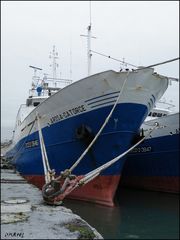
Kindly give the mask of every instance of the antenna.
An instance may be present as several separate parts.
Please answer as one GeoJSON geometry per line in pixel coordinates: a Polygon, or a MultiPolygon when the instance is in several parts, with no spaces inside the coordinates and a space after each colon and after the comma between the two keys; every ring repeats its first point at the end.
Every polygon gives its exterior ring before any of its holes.
{"type": "Polygon", "coordinates": [[[48,77],[46,76],[50,75],[48,73],[44,73],[43,80],[46,81],[48,77]]]}
{"type": "Polygon", "coordinates": [[[70,47],[70,80],[72,80],[72,49],[70,47]]]}
{"type": "Polygon", "coordinates": [[[37,70],[41,70],[43,69],[33,66],[30,65],[29,67],[37,70]]]}
{"type": "Polygon", "coordinates": [[[91,50],[91,38],[95,38],[97,37],[93,37],[91,34],[91,29],[92,25],[91,20],[91,2],[90,0],[89,5],[90,19],[90,23],[88,27],[87,26],[88,32],[88,34],[86,35],[81,35],[79,36],[87,37],[87,42],[88,48],[87,52],[88,64],[88,76],[90,76],[91,72],[91,59],[92,55],[91,50]]]}
{"type": "Polygon", "coordinates": [[[91,0],[89,2],[90,15],[90,27],[91,25],[91,0]]]}
{"type": "Polygon", "coordinates": [[[49,66],[52,66],[53,80],[54,87],[56,84],[55,85],[56,73],[56,69],[58,66],[57,62],[56,64],[56,59],[58,59],[58,52],[56,52],[55,47],[55,45],[53,45],[53,50],[54,51],[50,52],[50,54],[49,58],[52,58],[52,65],[49,66]]]}

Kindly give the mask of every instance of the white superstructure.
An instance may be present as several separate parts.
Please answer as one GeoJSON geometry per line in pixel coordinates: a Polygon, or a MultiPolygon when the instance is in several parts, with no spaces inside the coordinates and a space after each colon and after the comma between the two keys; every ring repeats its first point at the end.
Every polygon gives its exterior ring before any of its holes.
{"type": "Polygon", "coordinates": [[[118,103],[129,103],[142,104],[148,106],[148,112],[153,108],[155,103],[162,95],[166,89],[168,84],[168,78],[157,74],[153,73],[153,69],[145,69],[129,72],[116,72],[111,70],[96,74],[78,81],[59,90],[50,96],[30,96],[27,100],[26,105],[21,106],[20,111],[18,112],[13,142],[15,144],[21,139],[29,134],[37,131],[37,123],[32,128],[32,124],[36,117],[36,111],[42,116],[41,123],[42,128],[49,127],[53,124],[83,113],[86,112],[93,111],[99,108],[111,105],[116,101],[118,94],[122,87],[124,81],[128,77],[124,90],[118,103]],[[97,98],[97,100],[89,101],[89,99],[97,98]],[[105,97],[103,96],[110,94],[109,96],[105,97]]]}

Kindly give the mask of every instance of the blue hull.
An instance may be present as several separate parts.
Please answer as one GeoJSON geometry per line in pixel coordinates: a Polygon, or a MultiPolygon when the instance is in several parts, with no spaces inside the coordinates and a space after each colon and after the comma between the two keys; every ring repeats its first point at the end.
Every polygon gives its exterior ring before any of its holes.
{"type": "Polygon", "coordinates": [[[158,190],[170,192],[179,192],[179,146],[179,133],[171,135],[163,136],[145,140],[143,144],[140,144],[132,153],[128,154],[126,162],[123,169],[122,180],[122,185],[137,187],[154,190],[158,190]]]}
{"type": "MultiPolygon", "coordinates": [[[[101,135],[88,153],[74,171],[74,174],[80,175],[88,172],[110,160],[126,150],[131,144],[132,139],[134,135],[138,130],[147,115],[147,107],[140,104],[131,104],[126,103],[117,105],[117,106],[110,120],[103,131],[101,135]]],[[[49,127],[45,127],[42,131],[46,147],[48,157],[51,169],[55,169],[57,174],[67,168],[70,168],[86,148],[88,144],[76,139],[75,132],[76,129],[83,124],[87,125],[92,131],[94,135],[97,133],[113,106],[109,106],[91,111],[54,124],[49,127]]],[[[38,131],[21,140],[11,153],[16,154],[15,164],[18,171],[23,175],[44,175],[41,153],[39,144],[33,147],[28,147],[27,143],[38,140],[38,131]]],[[[118,162],[103,172],[102,175],[120,175],[125,158],[118,162]]]]}

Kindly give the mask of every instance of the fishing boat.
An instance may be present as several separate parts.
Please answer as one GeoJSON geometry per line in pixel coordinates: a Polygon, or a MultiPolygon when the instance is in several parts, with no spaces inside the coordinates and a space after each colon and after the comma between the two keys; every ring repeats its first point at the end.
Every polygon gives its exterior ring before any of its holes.
{"type": "MultiPolygon", "coordinates": [[[[44,185],[45,181],[37,122],[35,121],[37,112],[41,118],[41,128],[48,157],[51,168],[55,169],[57,175],[64,170],[70,168],[77,159],[87,147],[102,125],[118,98],[116,107],[109,121],[99,137],[91,149],[74,170],[73,173],[77,175],[82,175],[102,165],[129,148],[133,137],[153,107],[155,103],[163,94],[166,90],[168,85],[168,78],[155,73],[152,68],[139,69],[141,70],[115,72],[111,70],[92,75],[68,85],[61,89],[57,89],[57,82],[53,79],[53,82],[56,86],[52,87],[48,84],[48,79],[33,81],[31,90],[25,104],[21,105],[17,115],[15,128],[10,151],[8,151],[7,156],[12,157],[15,165],[20,174],[30,182],[40,188],[44,185]]],[[[126,158],[125,158],[107,169],[99,176],[84,186],[73,191],[69,197],[103,204],[113,206],[113,200],[121,175],[122,168],[126,158]]]]}
{"type": "MultiPolygon", "coordinates": [[[[82,158],[76,167],[74,167],[72,173],[77,176],[81,176],[101,166],[127,150],[131,145],[132,139],[154,106],[157,100],[159,100],[166,90],[168,86],[168,78],[156,73],[152,67],[141,67],[134,69],[125,69],[122,71],[109,70],[91,75],[91,56],[92,54],[90,41],[92,37],[91,30],[91,21],[87,33],[88,41],[88,76],[84,78],[72,83],[68,79],[66,87],[61,88],[57,87],[59,83],[56,79],[56,62],[57,54],[53,47],[52,60],[53,76],[50,80],[47,76],[43,79],[37,78],[36,73],[42,69],[32,66],[34,73],[33,82],[26,103],[21,105],[18,112],[11,147],[6,156],[11,158],[16,168],[24,178],[41,189],[45,183],[45,167],[42,152],[45,148],[50,168],[55,170],[56,176],[58,176],[67,169],[71,169],[79,158],[82,158]],[[97,139],[85,155],[83,154],[94,139],[97,139]],[[44,143],[43,148],[40,139],[40,131],[42,132],[42,136],[44,143]],[[37,115],[40,122],[37,121],[37,115]]],[[[71,192],[67,197],[103,204],[109,206],[114,206],[113,198],[120,180],[122,170],[126,157],[125,157],[105,170],[97,177],[83,186],[71,192]]]]}
{"type": "Polygon", "coordinates": [[[151,128],[155,121],[158,121],[159,125],[155,132],[154,132],[143,141],[138,147],[133,149],[127,156],[127,160],[124,166],[121,182],[120,186],[125,186],[164,192],[179,193],[179,129],[179,112],[171,110],[167,108],[163,108],[155,107],[149,114],[146,120],[141,127],[145,132],[151,128]]]}

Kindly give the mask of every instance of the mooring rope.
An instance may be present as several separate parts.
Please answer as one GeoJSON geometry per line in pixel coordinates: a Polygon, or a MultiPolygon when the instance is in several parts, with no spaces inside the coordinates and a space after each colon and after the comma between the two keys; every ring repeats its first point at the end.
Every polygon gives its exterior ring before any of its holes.
{"type": "Polygon", "coordinates": [[[113,159],[102,165],[96,169],[88,173],[84,176],[75,176],[71,179],[70,180],[69,176],[65,179],[63,184],[64,185],[60,186],[60,181],[59,184],[56,180],[56,183],[58,183],[58,188],[53,187],[53,181],[48,183],[43,186],[42,190],[42,194],[45,201],[49,204],[61,204],[63,199],[74,190],[78,187],[80,187],[85,184],[86,184],[91,181],[96,177],[104,170],[106,169],[119,160],[131,151],[144,140],[147,136],[151,134],[154,129],[159,125],[156,121],[154,128],[148,131],[150,132],[140,140],[126,151],[113,159]],[[50,189],[51,193],[48,193],[50,189]],[[52,187],[53,189],[55,191],[52,191],[52,187]]]}
{"type": "Polygon", "coordinates": [[[81,180],[79,182],[80,186],[82,184],[84,184],[90,181],[97,176],[104,170],[119,160],[131,151],[138,145],[146,139],[144,138],[147,138],[152,132],[156,128],[159,126],[159,123],[155,122],[153,129],[152,128],[146,136],[145,136],[139,141],[134,145],[131,147],[126,151],[113,159],[106,163],[94,170],[86,174],[84,178],[81,180]]]}
{"type": "Polygon", "coordinates": [[[40,123],[40,119],[37,111],[36,114],[36,115],[38,127],[39,138],[40,144],[41,153],[42,157],[44,170],[45,178],[45,182],[47,183],[54,179],[54,174],[56,173],[52,170],[50,168],[48,159],[45,145],[43,137],[40,123]]]}
{"type": "Polygon", "coordinates": [[[118,96],[115,103],[114,104],[109,114],[106,118],[104,122],[96,135],[92,141],[86,149],[81,155],[78,159],[71,167],[69,170],[71,173],[73,170],[79,163],[82,159],[92,146],[95,142],[103,130],[104,128],[107,124],[114,111],[115,108],[119,101],[120,97],[121,96],[124,89],[125,84],[128,78],[129,72],[130,71],[128,71],[125,79],[123,83],[122,87],[118,96]]]}
{"type": "Polygon", "coordinates": [[[172,59],[158,63],[154,64],[144,67],[138,67],[138,70],[143,70],[144,69],[153,67],[165,64],[175,61],[179,60],[180,58],[178,57],[173,59],[172,59]]]}

